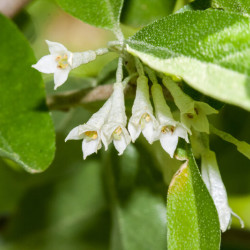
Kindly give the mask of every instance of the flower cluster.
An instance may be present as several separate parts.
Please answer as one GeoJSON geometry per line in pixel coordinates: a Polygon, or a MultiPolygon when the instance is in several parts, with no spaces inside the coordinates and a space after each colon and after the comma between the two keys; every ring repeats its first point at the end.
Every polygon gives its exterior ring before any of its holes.
{"type": "MultiPolygon", "coordinates": [[[[195,101],[189,96],[184,93],[181,89],[170,77],[164,76],[162,78],[163,85],[159,84],[155,75],[149,68],[145,68],[148,76],[145,76],[143,67],[139,60],[135,59],[136,68],[138,72],[136,94],[132,109],[132,114],[127,125],[127,118],[125,110],[124,90],[128,80],[121,81],[123,77],[122,68],[122,56],[119,59],[116,81],[113,86],[113,93],[100,109],[84,124],[76,127],[71,130],[65,140],[82,140],[83,159],[96,152],[104,145],[106,151],[112,142],[120,156],[132,140],[134,143],[141,133],[150,144],[158,140],[165,151],[173,158],[180,137],[189,144],[189,138],[188,134],[192,135],[191,139],[195,138],[195,134],[209,133],[209,125],[207,116],[218,111],[203,102],[195,101]],[[168,89],[179,111],[180,117],[180,121],[174,119],[170,107],[168,106],[163,93],[164,86],[168,89]],[[148,77],[152,82],[151,89],[148,81],[148,77]],[[154,109],[151,102],[150,92],[152,97],[154,109]]],[[[67,80],[69,72],[76,67],[94,60],[98,56],[106,53],[109,49],[100,49],[96,51],[89,51],[73,53],[67,50],[62,44],[46,41],[49,47],[50,54],[41,58],[33,67],[38,70],[44,73],[54,73],[54,77],[55,89],[60,86],[67,80]]],[[[230,225],[232,215],[238,217],[231,209],[228,204],[227,193],[221,178],[214,153],[210,151],[208,145],[203,144],[198,146],[200,155],[202,160],[202,177],[213,200],[218,212],[221,229],[224,232],[230,225]]]]}
{"type": "Polygon", "coordinates": [[[189,143],[188,134],[192,132],[184,125],[173,118],[171,111],[166,102],[164,97],[162,88],[160,84],[154,84],[151,89],[151,91],[155,108],[155,117],[150,98],[150,93],[148,79],[145,75],[142,75],[137,78],[137,86],[136,95],[132,110],[132,115],[129,120],[128,125],[128,130],[126,129],[127,121],[127,117],[125,112],[124,95],[124,84],[120,82],[115,83],[113,93],[100,110],[92,116],[88,122],[73,129],[69,134],[66,139],[83,139],[83,151],[84,159],[89,155],[101,148],[101,141],[104,145],[107,151],[109,145],[112,141],[120,156],[131,141],[134,143],[141,133],[151,145],[154,141],[159,140],[164,150],[172,157],[173,157],[177,146],[179,137],[184,139],[184,140],[189,143]]]}
{"type": "MultiPolygon", "coordinates": [[[[82,147],[84,160],[89,155],[96,153],[104,144],[106,151],[109,145],[112,141],[120,156],[131,141],[134,143],[141,133],[151,145],[155,141],[159,140],[162,147],[171,157],[173,157],[180,137],[189,143],[188,134],[191,134],[191,128],[201,132],[209,132],[207,116],[209,114],[218,112],[205,103],[194,101],[188,96],[169,78],[163,76],[163,84],[170,92],[174,99],[176,105],[180,111],[181,122],[174,119],[172,113],[165,100],[162,87],[157,81],[155,76],[150,75],[150,69],[148,72],[149,77],[153,84],[151,88],[151,93],[155,110],[153,108],[150,98],[150,89],[148,79],[144,74],[143,66],[136,59],[136,68],[138,73],[136,94],[132,110],[132,115],[129,120],[127,130],[127,117],[125,111],[124,94],[124,90],[126,83],[122,81],[122,61],[121,57],[117,72],[117,80],[113,88],[113,92],[111,96],[97,113],[93,114],[87,123],[78,126],[71,130],[66,139],[66,140],[83,140],[82,147]]],[[[55,89],[60,86],[67,80],[69,72],[73,69],[96,59],[97,56],[107,53],[109,49],[100,49],[96,51],[91,50],[83,52],[70,52],[62,44],[54,42],[46,41],[49,47],[50,55],[44,56],[32,67],[44,73],[54,73],[54,77],[55,89]]]]}

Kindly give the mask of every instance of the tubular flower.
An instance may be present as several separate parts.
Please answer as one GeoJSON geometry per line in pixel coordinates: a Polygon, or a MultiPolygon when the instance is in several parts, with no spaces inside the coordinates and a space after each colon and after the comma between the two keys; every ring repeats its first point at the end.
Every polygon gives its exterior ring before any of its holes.
{"type": "Polygon", "coordinates": [[[177,84],[170,79],[168,78],[164,78],[163,83],[168,89],[173,97],[176,105],[180,111],[181,115],[181,120],[184,125],[189,128],[193,127],[195,129],[200,132],[204,132],[209,133],[209,123],[207,117],[207,115],[218,113],[218,111],[213,108],[206,103],[197,101],[195,101],[190,97],[183,92],[182,91],[177,84]]]}
{"type": "Polygon", "coordinates": [[[131,139],[127,130],[125,127],[127,122],[127,118],[125,112],[124,95],[124,91],[123,93],[124,88],[122,83],[115,83],[114,86],[114,90],[111,98],[111,109],[106,123],[105,123],[101,132],[101,137],[106,150],[107,150],[109,144],[113,141],[115,147],[119,153],[120,156],[124,151],[129,143],[130,143],[131,139]]]}
{"type": "Polygon", "coordinates": [[[73,53],[67,50],[62,44],[56,42],[46,41],[47,45],[48,44],[50,55],[47,55],[41,58],[36,64],[32,65],[32,67],[43,73],[54,73],[54,81],[55,85],[54,89],[60,86],[67,80],[70,70],[79,66],[82,64],[88,63],[96,58],[96,53],[93,51],[88,51],[80,53],[73,53]]]}
{"type": "Polygon", "coordinates": [[[144,76],[139,76],[137,80],[137,86],[136,95],[133,106],[132,111],[132,115],[129,121],[128,128],[130,134],[133,142],[138,138],[141,132],[142,132],[144,136],[151,145],[155,139],[157,138],[156,131],[156,130],[158,126],[158,123],[156,119],[153,114],[153,109],[150,100],[149,95],[148,78],[144,76]]]}
{"type": "Polygon", "coordinates": [[[218,213],[220,223],[220,227],[222,232],[226,231],[230,226],[231,222],[231,219],[232,215],[233,215],[239,219],[242,227],[244,227],[244,223],[243,222],[232,210],[229,206],[228,201],[226,190],[222,180],[221,177],[218,167],[216,159],[215,153],[211,151],[206,151],[202,156],[202,166],[201,164],[202,177],[214,202],[218,213]]]}
{"type": "Polygon", "coordinates": [[[86,124],[80,125],[72,129],[66,138],[65,141],[70,140],[76,140],[83,139],[82,145],[83,157],[85,160],[87,156],[97,152],[101,147],[101,131],[102,127],[106,120],[110,110],[111,106],[111,101],[109,98],[104,105],[99,109],[99,111],[92,115],[92,116],[86,124]]]}
{"type": "Polygon", "coordinates": [[[159,139],[162,146],[165,151],[172,157],[173,157],[176,148],[178,143],[178,139],[179,137],[183,138],[186,142],[189,142],[188,137],[188,132],[186,128],[180,123],[174,120],[170,109],[167,104],[163,95],[162,88],[159,84],[154,84],[152,87],[152,94],[155,107],[156,111],[156,117],[159,123],[159,139]]]}

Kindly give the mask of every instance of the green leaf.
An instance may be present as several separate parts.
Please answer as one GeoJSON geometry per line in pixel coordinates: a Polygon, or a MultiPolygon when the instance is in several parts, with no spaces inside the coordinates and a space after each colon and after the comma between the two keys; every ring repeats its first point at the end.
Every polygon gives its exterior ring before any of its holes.
{"type": "Polygon", "coordinates": [[[122,12],[121,19],[122,23],[132,26],[137,27],[143,26],[148,24],[154,21],[170,14],[171,14],[174,8],[176,0],[170,0],[166,1],[164,0],[127,0],[124,2],[124,6],[122,12]]]}
{"type": "Polygon", "coordinates": [[[45,94],[44,85],[40,74],[30,67],[36,60],[32,51],[28,43],[14,25],[4,16],[0,15],[1,36],[0,45],[0,53],[2,59],[0,63],[0,152],[0,156],[8,158],[14,161],[20,165],[26,170],[32,173],[40,172],[46,169],[53,160],[55,148],[55,140],[53,124],[49,113],[45,104],[45,94]]]}
{"type": "MultiPolygon", "coordinates": [[[[108,249],[110,224],[110,218],[103,191],[101,175],[101,166],[97,161],[87,160],[84,164],[81,158],[76,163],[66,162],[67,167],[57,165],[57,175],[52,179],[51,172],[49,181],[43,183],[35,186],[33,185],[22,199],[14,213],[7,223],[8,227],[1,234],[0,249],[35,249],[39,250],[58,249],[77,249],[100,250],[108,249]],[[63,167],[63,168],[58,177],[58,170],[63,167]]],[[[70,156],[74,155],[76,158],[76,154],[71,153],[70,156]]],[[[48,177],[47,170],[44,174],[48,177]]],[[[41,180],[38,174],[38,180],[41,180]]]]}
{"type": "Polygon", "coordinates": [[[145,150],[139,153],[135,146],[129,145],[123,155],[119,157],[111,154],[111,157],[106,156],[105,172],[109,198],[111,206],[113,227],[111,233],[111,249],[118,250],[144,250],[149,249],[166,250],[166,230],[165,226],[166,222],[165,214],[166,212],[164,198],[164,187],[162,176],[152,168],[153,164],[152,160],[145,154],[145,150]]]}
{"type": "Polygon", "coordinates": [[[211,7],[212,8],[225,10],[225,11],[241,13],[247,15],[249,15],[250,13],[250,4],[249,0],[197,0],[185,6],[184,7],[182,11],[189,10],[203,10],[211,7]]]}
{"type": "Polygon", "coordinates": [[[223,9],[226,11],[237,12],[245,14],[250,15],[250,4],[249,0],[213,0],[211,4],[213,8],[216,8],[223,9]]]}
{"type": "Polygon", "coordinates": [[[220,249],[220,226],[217,212],[212,199],[202,179],[190,149],[189,148],[187,153],[188,159],[176,174],[173,179],[169,187],[167,202],[167,220],[168,234],[167,232],[168,249],[193,249],[212,250],[220,249]]]}
{"type": "Polygon", "coordinates": [[[218,136],[222,139],[230,143],[234,144],[237,148],[237,150],[249,159],[250,159],[250,144],[244,141],[240,141],[235,138],[231,135],[227,133],[216,128],[210,124],[210,131],[218,136]]]}
{"type": "Polygon", "coordinates": [[[250,19],[241,15],[214,10],[208,11],[188,11],[170,16],[154,23],[144,28],[128,40],[128,51],[138,57],[152,68],[167,74],[180,76],[191,86],[203,93],[212,97],[228,103],[234,104],[246,109],[250,110],[250,19]]]}
{"type": "Polygon", "coordinates": [[[119,32],[119,22],[121,10],[123,4],[123,0],[83,0],[57,0],[59,4],[64,10],[82,21],[100,28],[104,28],[115,32],[119,32]]]}

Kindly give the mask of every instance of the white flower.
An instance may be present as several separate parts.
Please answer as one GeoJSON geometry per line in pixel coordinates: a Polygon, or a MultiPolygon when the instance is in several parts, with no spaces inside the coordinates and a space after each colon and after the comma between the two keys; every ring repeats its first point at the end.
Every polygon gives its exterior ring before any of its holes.
{"type": "Polygon", "coordinates": [[[202,173],[202,177],[214,202],[218,213],[220,224],[221,231],[224,232],[230,227],[232,214],[233,215],[239,219],[242,227],[244,227],[244,223],[243,222],[232,210],[229,206],[228,202],[227,193],[220,174],[217,163],[215,153],[211,151],[207,151],[206,153],[202,154],[202,164],[201,169],[202,173]]]}
{"type": "Polygon", "coordinates": [[[104,105],[99,110],[99,111],[92,115],[92,116],[86,124],[80,125],[71,130],[67,137],[66,137],[65,141],[70,140],[74,140],[83,139],[82,148],[84,160],[87,156],[97,152],[101,147],[101,131],[102,127],[106,120],[110,110],[111,106],[111,101],[109,98],[104,105]]]}
{"type": "Polygon", "coordinates": [[[181,120],[184,125],[189,128],[193,127],[195,129],[200,132],[204,132],[209,133],[209,123],[207,117],[207,115],[218,113],[219,112],[207,104],[203,102],[195,101],[181,90],[178,85],[169,78],[165,77],[163,80],[163,84],[167,87],[174,99],[176,105],[180,111],[181,115],[181,120]]]}
{"type": "Polygon", "coordinates": [[[219,112],[213,108],[206,103],[197,101],[192,101],[190,104],[190,109],[185,111],[182,111],[181,114],[181,121],[189,128],[193,127],[195,129],[200,132],[204,132],[209,133],[209,123],[206,115],[215,114],[219,112]]]}
{"type": "Polygon", "coordinates": [[[154,84],[152,87],[152,94],[155,108],[156,112],[156,117],[159,123],[159,139],[162,146],[165,151],[172,157],[173,157],[175,151],[178,143],[178,138],[180,137],[189,142],[188,137],[188,132],[186,128],[180,123],[174,120],[171,111],[166,102],[162,91],[162,87],[158,84],[154,84]]]}
{"type": "Polygon", "coordinates": [[[129,121],[128,128],[130,134],[133,142],[138,138],[141,132],[142,132],[144,136],[151,145],[155,139],[157,138],[156,131],[158,124],[153,114],[153,109],[150,101],[149,94],[148,80],[147,77],[143,76],[139,76],[137,80],[137,86],[136,95],[133,106],[132,111],[132,115],[129,121]]]}
{"type": "Polygon", "coordinates": [[[70,70],[79,66],[82,64],[88,63],[96,58],[96,53],[93,51],[88,51],[80,53],[73,53],[67,50],[62,44],[56,42],[46,41],[49,48],[50,54],[41,58],[36,64],[32,65],[32,67],[43,73],[54,73],[54,77],[55,89],[63,84],[67,80],[70,70]]]}
{"type": "Polygon", "coordinates": [[[112,96],[112,100],[111,109],[106,123],[105,123],[101,132],[102,140],[106,150],[107,150],[109,144],[113,141],[115,147],[119,153],[120,156],[123,153],[127,146],[131,141],[131,139],[127,130],[125,127],[127,122],[127,118],[125,113],[124,96],[124,91],[123,93],[124,88],[122,84],[123,83],[115,83],[114,86],[114,90],[112,96]]]}

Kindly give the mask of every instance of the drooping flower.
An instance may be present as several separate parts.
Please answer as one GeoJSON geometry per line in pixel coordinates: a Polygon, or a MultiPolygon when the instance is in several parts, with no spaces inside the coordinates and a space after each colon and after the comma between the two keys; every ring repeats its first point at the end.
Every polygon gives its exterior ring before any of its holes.
{"type": "Polygon", "coordinates": [[[166,102],[162,91],[162,87],[158,84],[154,84],[151,89],[155,108],[156,116],[157,119],[159,124],[159,139],[162,146],[165,151],[172,157],[173,157],[175,150],[177,146],[179,137],[184,139],[187,142],[189,142],[188,136],[188,132],[187,128],[179,122],[175,121],[172,115],[171,111],[166,102]]]}
{"type": "Polygon", "coordinates": [[[144,136],[151,145],[155,139],[157,136],[156,132],[158,125],[158,123],[156,119],[153,114],[153,109],[150,100],[149,95],[148,78],[145,76],[139,76],[137,80],[137,84],[136,95],[132,109],[132,115],[129,121],[128,128],[130,134],[133,142],[138,138],[141,132],[142,132],[144,136]]]}
{"type": "Polygon", "coordinates": [[[238,218],[240,222],[242,227],[244,227],[244,224],[240,217],[233,212],[228,203],[227,193],[220,174],[216,159],[215,153],[211,151],[207,150],[206,152],[202,154],[202,166],[201,164],[202,177],[213,200],[217,210],[219,218],[221,231],[224,232],[230,227],[232,216],[233,215],[238,218]]]}
{"type": "Polygon", "coordinates": [[[111,97],[112,98],[111,103],[111,108],[107,121],[104,125],[101,132],[102,141],[104,145],[106,150],[107,150],[109,144],[113,141],[113,143],[119,154],[120,155],[123,153],[127,146],[131,141],[131,139],[128,132],[126,128],[127,118],[125,113],[124,94],[124,87],[122,83],[115,83],[114,85],[114,89],[113,93],[111,97]]]}
{"type": "Polygon", "coordinates": [[[70,140],[76,140],[83,139],[82,146],[83,156],[85,160],[87,156],[97,152],[101,147],[101,129],[107,118],[111,107],[111,99],[109,98],[103,106],[94,114],[92,116],[88,121],[86,124],[80,125],[72,129],[66,138],[65,141],[70,140]]]}
{"type": "Polygon", "coordinates": [[[167,88],[170,92],[174,99],[176,105],[180,111],[181,115],[181,122],[186,125],[185,126],[189,128],[193,127],[195,129],[200,132],[204,132],[209,133],[209,123],[206,115],[215,114],[219,112],[213,108],[206,103],[198,101],[194,101],[191,97],[187,95],[180,89],[178,85],[169,78],[166,77],[163,79],[163,83],[167,88]]]}
{"type": "Polygon", "coordinates": [[[65,46],[59,43],[55,42],[47,41],[46,39],[46,43],[48,44],[50,55],[47,55],[41,58],[36,64],[32,65],[32,67],[43,73],[54,73],[54,77],[55,89],[63,84],[67,80],[70,70],[79,66],[82,64],[88,63],[96,58],[96,54],[95,51],[89,51],[73,53],[67,50],[65,46]]]}

